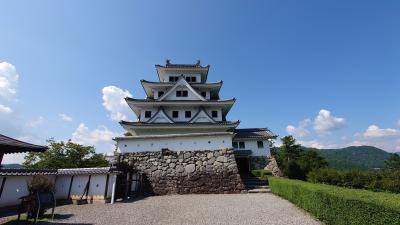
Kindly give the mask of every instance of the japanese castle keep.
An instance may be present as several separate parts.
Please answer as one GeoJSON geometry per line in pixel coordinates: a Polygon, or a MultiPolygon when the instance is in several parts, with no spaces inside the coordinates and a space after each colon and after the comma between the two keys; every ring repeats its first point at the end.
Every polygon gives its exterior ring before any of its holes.
{"type": "Polygon", "coordinates": [[[209,66],[202,66],[199,61],[195,64],[172,64],[168,59],[165,65],[155,65],[159,81],[155,82],[143,80],[141,82],[147,97],[143,99],[126,98],[126,102],[139,119],[135,122],[121,121],[121,125],[127,132],[125,136],[115,138],[118,150],[121,154],[121,159],[134,169],[143,173],[153,194],[184,193],[233,193],[242,191],[244,187],[240,177],[240,173],[245,173],[252,169],[264,168],[269,161],[271,140],[277,136],[266,128],[238,129],[239,121],[231,121],[227,119],[227,115],[235,102],[235,98],[229,99],[220,99],[219,92],[224,82],[207,82],[209,66]]]}

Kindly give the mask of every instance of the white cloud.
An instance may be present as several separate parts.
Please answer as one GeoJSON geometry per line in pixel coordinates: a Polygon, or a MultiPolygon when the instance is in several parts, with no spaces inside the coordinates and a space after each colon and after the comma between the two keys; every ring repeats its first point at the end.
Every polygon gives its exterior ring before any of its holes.
{"type": "Polygon", "coordinates": [[[33,127],[37,127],[41,125],[44,121],[45,120],[44,117],[41,116],[33,120],[28,123],[28,126],[33,127]]]}
{"type": "Polygon", "coordinates": [[[71,122],[73,120],[72,117],[69,116],[69,115],[62,113],[58,115],[60,116],[59,117],[64,121],[71,122]]]}
{"type": "Polygon", "coordinates": [[[376,125],[371,125],[363,132],[359,132],[354,135],[354,140],[347,144],[348,146],[357,145],[355,146],[365,145],[374,146],[390,152],[400,151],[400,130],[392,128],[381,128],[376,125]]]}
{"type": "Polygon", "coordinates": [[[117,121],[123,120],[127,120],[128,116],[126,115],[132,115],[133,113],[125,101],[125,97],[132,97],[131,93],[127,90],[123,90],[115,86],[107,86],[102,89],[103,98],[103,103],[102,103],[106,110],[110,112],[110,116],[112,120],[117,121]]]}
{"type": "Polygon", "coordinates": [[[19,76],[16,71],[15,66],[7,62],[1,62],[0,65],[0,96],[6,98],[15,96],[17,91],[16,89],[18,81],[19,76]]]}
{"type": "Polygon", "coordinates": [[[307,128],[311,122],[311,120],[307,118],[299,122],[297,127],[293,125],[288,125],[286,128],[287,133],[294,136],[295,137],[303,137],[309,134],[310,133],[308,129],[307,128]]]}
{"type": "Polygon", "coordinates": [[[370,125],[364,133],[364,137],[371,138],[378,138],[391,136],[395,136],[399,134],[399,131],[395,129],[389,128],[384,129],[379,127],[376,125],[370,125]]]}
{"type": "Polygon", "coordinates": [[[84,145],[86,145],[95,146],[97,152],[109,152],[114,150],[114,146],[115,142],[113,140],[114,137],[122,135],[118,133],[110,131],[108,128],[103,126],[93,130],[91,130],[83,123],[81,123],[72,135],[72,137],[71,141],[77,143],[84,145]]]}
{"type": "Polygon", "coordinates": [[[11,108],[0,104],[0,113],[3,113],[8,114],[13,112],[13,110],[11,108]]]}
{"type": "Polygon", "coordinates": [[[316,118],[314,120],[314,130],[318,133],[328,133],[331,131],[339,129],[345,126],[346,123],[344,118],[341,118],[332,116],[330,111],[323,109],[321,109],[318,114],[316,118]]]}

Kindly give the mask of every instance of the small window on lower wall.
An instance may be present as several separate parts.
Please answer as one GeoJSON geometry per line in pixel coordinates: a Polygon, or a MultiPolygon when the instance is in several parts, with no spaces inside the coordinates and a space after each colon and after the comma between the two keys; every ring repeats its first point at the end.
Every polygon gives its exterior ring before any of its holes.
{"type": "Polygon", "coordinates": [[[218,116],[218,111],[212,111],[212,116],[213,118],[217,118],[218,116]]]}
{"type": "Polygon", "coordinates": [[[257,141],[257,144],[258,148],[264,148],[264,144],[263,141],[257,141]]]}
{"type": "Polygon", "coordinates": [[[179,111],[173,111],[172,114],[173,119],[174,118],[178,118],[179,116],[179,111]]]}
{"type": "Polygon", "coordinates": [[[185,111],[185,118],[191,118],[191,111],[185,111]]]}
{"type": "Polygon", "coordinates": [[[145,118],[150,118],[152,113],[151,111],[145,111],[145,118]]]}
{"type": "Polygon", "coordinates": [[[238,142],[232,142],[233,149],[234,148],[238,148],[238,142]]]}
{"type": "Polygon", "coordinates": [[[239,142],[239,147],[240,149],[244,149],[245,147],[245,142],[241,142],[243,141],[239,142]]]}

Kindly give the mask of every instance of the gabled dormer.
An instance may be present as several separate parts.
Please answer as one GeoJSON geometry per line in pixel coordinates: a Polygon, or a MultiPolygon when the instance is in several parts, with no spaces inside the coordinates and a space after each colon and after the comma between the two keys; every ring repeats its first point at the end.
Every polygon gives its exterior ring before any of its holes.
{"type": "Polygon", "coordinates": [[[201,95],[195,90],[192,87],[186,80],[185,77],[181,76],[179,80],[165,93],[160,97],[156,100],[158,101],[171,100],[195,100],[206,101],[206,98],[201,95]]]}
{"type": "Polygon", "coordinates": [[[190,123],[216,123],[216,121],[209,116],[202,107],[198,112],[189,122],[190,123]]]}
{"type": "Polygon", "coordinates": [[[169,117],[165,112],[163,108],[160,108],[154,116],[147,121],[147,123],[174,123],[174,121],[170,118],[169,117]]]}

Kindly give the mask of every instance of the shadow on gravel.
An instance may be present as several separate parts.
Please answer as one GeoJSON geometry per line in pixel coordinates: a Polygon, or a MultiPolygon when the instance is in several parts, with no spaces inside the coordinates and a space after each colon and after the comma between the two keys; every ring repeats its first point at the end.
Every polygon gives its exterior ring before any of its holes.
{"type": "MultiPolygon", "coordinates": [[[[47,214],[42,218],[40,218],[38,222],[35,224],[40,224],[44,225],[51,224],[66,224],[66,223],[57,222],[56,220],[62,220],[70,218],[74,215],[72,214],[55,214],[54,216],[54,220],[56,221],[51,221],[51,216],[47,214]]],[[[20,221],[18,221],[16,216],[13,216],[9,221],[1,223],[0,221],[0,224],[3,225],[17,225],[34,224],[32,218],[30,221],[26,221],[26,216],[24,215],[23,214],[20,221]]],[[[86,225],[90,225],[90,223],[73,223],[73,224],[78,224],[86,225]]],[[[72,224],[71,222],[67,224],[72,224]]]]}

